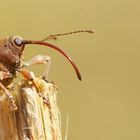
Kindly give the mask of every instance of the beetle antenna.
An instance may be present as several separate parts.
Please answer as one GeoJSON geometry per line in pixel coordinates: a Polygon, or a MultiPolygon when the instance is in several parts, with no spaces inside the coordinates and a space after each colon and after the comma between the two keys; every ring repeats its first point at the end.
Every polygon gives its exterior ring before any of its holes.
{"type": "Polygon", "coordinates": [[[46,42],[40,41],[39,41],[25,40],[22,42],[26,45],[27,44],[36,44],[49,47],[54,49],[61,53],[61,54],[67,58],[68,61],[69,59],[69,61],[72,65],[76,73],[79,80],[81,80],[81,75],[76,65],[72,60],[70,56],[68,54],[58,47],[53,45],[46,42]]]}
{"type": "Polygon", "coordinates": [[[44,39],[40,41],[44,41],[43,42],[48,40],[51,39],[57,40],[57,37],[62,36],[74,34],[79,33],[85,32],[88,33],[94,33],[94,31],[90,30],[77,30],[79,31],[74,31],[70,32],[57,34],[51,35],[50,35],[44,39]]]}

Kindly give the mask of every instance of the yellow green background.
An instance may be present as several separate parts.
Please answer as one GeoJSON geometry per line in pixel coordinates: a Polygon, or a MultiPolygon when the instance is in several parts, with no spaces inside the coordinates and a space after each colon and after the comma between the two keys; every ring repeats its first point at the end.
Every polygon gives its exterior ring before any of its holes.
{"type": "MultiPolygon", "coordinates": [[[[56,41],[48,41],[62,48],[70,54],[81,71],[83,82],[78,81],[73,69],[66,59],[55,51],[41,46],[28,46],[25,51],[24,55],[26,60],[38,54],[43,54],[51,56],[52,60],[52,67],[49,75],[49,79],[55,81],[59,87],[58,100],[59,107],[62,113],[63,137],[65,133],[66,114],[69,114],[69,125],[68,140],[140,140],[140,38],[140,1],[136,0],[72,0],[0,0],[0,38],[4,38],[10,35],[20,35],[24,38],[38,40],[45,38],[49,34],[61,33],[75,30],[88,29],[92,29],[96,32],[94,35],[83,33],[76,35],[61,37],[56,41]]],[[[44,66],[38,65],[28,69],[35,72],[37,76],[41,75],[44,66]]]]}

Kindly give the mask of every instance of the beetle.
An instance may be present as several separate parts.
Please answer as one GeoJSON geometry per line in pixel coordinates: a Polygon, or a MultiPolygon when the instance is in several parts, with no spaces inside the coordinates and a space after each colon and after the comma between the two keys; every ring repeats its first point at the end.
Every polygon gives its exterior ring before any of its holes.
{"type": "Polygon", "coordinates": [[[13,97],[8,90],[7,87],[13,80],[17,75],[19,73],[21,73],[25,79],[26,78],[28,80],[33,82],[34,78],[31,72],[25,69],[24,68],[34,64],[37,64],[46,63],[46,67],[44,73],[42,77],[45,81],[48,81],[47,76],[48,78],[49,67],[50,69],[51,60],[49,56],[38,55],[34,57],[28,61],[27,62],[23,62],[22,57],[23,52],[26,45],[33,44],[45,46],[49,47],[54,49],[63,55],[72,65],[76,73],[79,80],[81,80],[81,75],[77,67],[68,54],[58,47],[49,43],[45,42],[50,39],[54,39],[56,40],[58,36],[74,34],[75,33],[85,32],[89,33],[93,33],[93,31],[89,30],[79,30],[81,31],[77,31],[66,33],[58,34],[54,35],[50,35],[46,38],[40,41],[29,40],[25,40],[23,39],[19,36],[11,36],[5,39],[1,40],[0,41],[0,88],[5,94],[9,102],[10,107],[12,110],[16,110],[17,109],[17,105],[16,107],[13,97]]]}

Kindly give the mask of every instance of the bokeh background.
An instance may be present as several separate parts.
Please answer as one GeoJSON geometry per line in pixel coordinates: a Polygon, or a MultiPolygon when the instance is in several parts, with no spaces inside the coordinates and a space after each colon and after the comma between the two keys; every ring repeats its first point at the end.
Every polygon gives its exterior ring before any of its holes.
{"type": "MultiPolygon", "coordinates": [[[[140,2],[136,0],[131,1],[125,0],[73,0],[0,0],[0,38],[4,38],[10,35],[20,35],[24,38],[38,40],[45,38],[49,34],[61,33],[75,30],[88,29],[92,29],[96,32],[94,35],[83,33],[76,35],[61,37],[56,41],[48,41],[62,48],[70,54],[82,73],[82,82],[78,81],[74,71],[66,59],[55,51],[44,47],[31,45],[26,48],[24,55],[26,60],[38,54],[43,54],[51,56],[52,60],[52,67],[48,78],[54,82],[59,86],[58,103],[62,114],[63,136],[65,136],[66,114],[69,114],[69,125],[68,140],[140,140],[140,58],[140,7],[140,2]]],[[[30,70],[34,71],[37,76],[40,76],[44,68],[44,65],[37,65],[29,68],[30,70]]]]}

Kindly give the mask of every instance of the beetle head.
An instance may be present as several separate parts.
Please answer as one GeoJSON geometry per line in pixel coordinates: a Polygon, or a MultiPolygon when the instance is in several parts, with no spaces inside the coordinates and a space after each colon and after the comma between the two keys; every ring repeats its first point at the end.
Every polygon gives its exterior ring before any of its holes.
{"type": "Polygon", "coordinates": [[[9,42],[8,46],[11,47],[12,50],[18,54],[21,55],[24,49],[25,45],[22,38],[21,37],[16,35],[17,36],[10,36],[8,39],[8,44],[9,42]]]}

